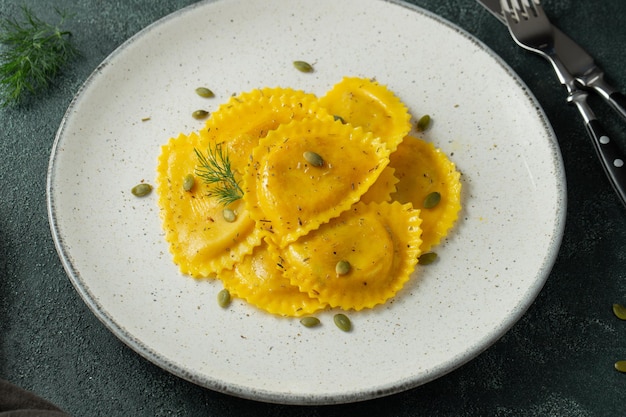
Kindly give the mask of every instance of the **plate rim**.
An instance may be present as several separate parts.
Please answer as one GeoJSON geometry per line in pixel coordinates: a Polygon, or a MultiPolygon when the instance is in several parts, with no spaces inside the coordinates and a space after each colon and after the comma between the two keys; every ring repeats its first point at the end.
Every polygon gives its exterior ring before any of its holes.
{"type": "Polygon", "coordinates": [[[211,3],[225,2],[229,0],[204,0],[181,8],[155,21],[142,29],[115,48],[90,74],[73,97],[62,119],[51,148],[46,180],[46,204],[50,229],[57,253],[68,278],[83,301],[108,330],[136,353],[159,367],[176,376],[205,388],[226,394],[248,399],[271,403],[299,405],[329,405],[365,401],[402,392],[427,383],[463,366],[489,348],[503,336],[518,322],[533,303],[545,284],[558,257],[564,233],[567,210],[567,184],[562,156],[556,135],[540,103],[521,77],[497,54],[486,44],[463,28],[424,8],[401,0],[376,0],[403,7],[438,23],[474,44],[503,69],[535,107],[536,115],[548,137],[552,149],[551,160],[558,166],[557,177],[558,192],[555,219],[551,233],[552,241],[549,252],[545,255],[532,286],[528,286],[525,297],[514,313],[509,314],[481,343],[446,362],[442,367],[432,369],[428,378],[405,380],[392,384],[341,394],[330,394],[294,395],[287,392],[279,393],[234,383],[192,374],[161,355],[151,347],[139,340],[123,326],[116,322],[87,286],[72,261],[72,256],[67,249],[55,215],[54,184],[56,158],[64,136],[66,125],[77,105],[103,68],[138,40],[165,23],[211,3]]]}

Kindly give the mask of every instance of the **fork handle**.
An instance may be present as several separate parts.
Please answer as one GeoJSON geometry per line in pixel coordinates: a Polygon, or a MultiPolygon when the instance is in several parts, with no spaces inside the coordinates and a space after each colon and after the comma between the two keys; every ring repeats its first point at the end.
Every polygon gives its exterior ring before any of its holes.
{"type": "Polygon", "coordinates": [[[611,107],[616,111],[626,120],[626,96],[619,92],[614,92],[608,96],[608,100],[607,100],[611,107]]]}
{"type": "Polygon", "coordinates": [[[590,88],[591,88],[601,96],[610,106],[614,110],[626,121],[626,96],[618,91],[606,81],[603,71],[596,67],[585,75],[576,79],[584,86],[590,88]]]}
{"type": "Polygon", "coordinates": [[[603,168],[615,191],[620,198],[624,206],[626,206],[626,158],[621,152],[617,144],[613,141],[597,119],[593,119],[586,122],[586,128],[592,140],[595,149],[602,163],[603,168]]]}

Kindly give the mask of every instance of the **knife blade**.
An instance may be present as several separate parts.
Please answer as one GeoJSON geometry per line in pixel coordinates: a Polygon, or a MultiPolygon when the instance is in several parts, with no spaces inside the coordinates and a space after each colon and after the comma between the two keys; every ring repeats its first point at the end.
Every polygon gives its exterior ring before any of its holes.
{"type": "MultiPolygon", "coordinates": [[[[619,92],[607,82],[604,77],[604,72],[596,65],[592,56],[573,40],[559,29],[553,25],[554,43],[554,48],[556,53],[560,58],[563,64],[570,74],[584,87],[593,89],[619,114],[626,120],[626,96],[619,92]]],[[[500,5],[500,0],[476,0],[502,23],[506,25],[506,21],[500,5]]]]}

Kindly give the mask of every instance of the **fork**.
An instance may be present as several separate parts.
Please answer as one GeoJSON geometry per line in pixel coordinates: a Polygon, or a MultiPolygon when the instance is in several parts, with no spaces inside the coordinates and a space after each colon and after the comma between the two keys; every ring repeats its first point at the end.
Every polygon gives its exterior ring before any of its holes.
{"type": "Polygon", "coordinates": [[[583,119],[585,125],[608,179],[621,200],[622,204],[626,207],[626,159],[615,142],[608,135],[587,103],[588,93],[578,87],[574,78],[568,71],[559,58],[555,51],[554,44],[553,27],[538,0],[501,0],[501,8],[504,13],[510,33],[517,44],[527,50],[540,55],[550,62],[560,81],[567,89],[567,102],[576,106],[583,119]]]}

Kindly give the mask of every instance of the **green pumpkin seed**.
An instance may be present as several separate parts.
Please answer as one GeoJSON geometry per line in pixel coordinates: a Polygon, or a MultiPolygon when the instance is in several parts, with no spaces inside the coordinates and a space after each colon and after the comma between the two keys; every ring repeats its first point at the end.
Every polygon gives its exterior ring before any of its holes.
{"type": "Polygon", "coordinates": [[[332,116],[334,117],[334,121],[339,121],[343,124],[346,124],[345,120],[341,117],[342,116],[337,115],[332,116]]]}
{"type": "Polygon", "coordinates": [[[224,209],[222,213],[225,221],[231,223],[235,222],[237,217],[235,212],[233,210],[229,209],[224,209]]]}
{"type": "Polygon", "coordinates": [[[426,130],[429,126],[431,121],[431,119],[429,115],[424,115],[419,119],[417,123],[416,128],[418,132],[422,132],[426,130]]]}
{"type": "Polygon", "coordinates": [[[618,304],[613,304],[613,312],[615,316],[621,320],[626,320],[626,308],[624,305],[618,304]]]}
{"type": "Polygon", "coordinates": [[[334,322],[339,329],[346,332],[350,331],[352,327],[350,319],[345,315],[340,313],[334,315],[334,322]]]}
{"type": "Polygon", "coordinates": [[[196,92],[198,96],[205,98],[210,98],[214,97],[214,93],[209,89],[204,87],[199,87],[194,91],[196,92]]]}
{"type": "Polygon", "coordinates": [[[303,317],[300,321],[300,323],[304,326],[309,328],[317,326],[320,324],[320,320],[315,317],[310,316],[306,317],[303,317]]]}
{"type": "Polygon", "coordinates": [[[220,307],[224,308],[228,306],[230,304],[231,298],[230,292],[226,289],[222,289],[217,295],[217,300],[220,307]]]}
{"type": "Polygon", "coordinates": [[[296,69],[300,71],[305,73],[309,73],[314,71],[312,65],[304,61],[294,61],[293,64],[296,69]]]}
{"type": "Polygon", "coordinates": [[[345,275],[349,273],[351,269],[351,266],[349,262],[345,260],[344,260],[337,262],[335,269],[337,275],[345,275]]]}
{"type": "Polygon", "coordinates": [[[324,165],[324,161],[322,157],[318,154],[314,152],[310,151],[307,151],[303,153],[304,160],[305,159],[311,165],[316,167],[320,167],[324,165]]]}
{"type": "Polygon", "coordinates": [[[151,193],[153,187],[149,184],[145,183],[142,183],[135,186],[131,189],[131,193],[137,197],[143,197],[151,193]]]}
{"type": "Polygon", "coordinates": [[[617,361],[614,365],[616,370],[623,373],[626,373],[626,360],[622,360],[621,361],[617,361]]]}
{"type": "Polygon", "coordinates": [[[190,191],[193,189],[195,182],[195,178],[192,174],[188,174],[184,177],[183,182],[183,187],[184,191],[190,191]]]}
{"type": "Polygon", "coordinates": [[[193,118],[198,120],[205,119],[207,116],[208,118],[209,113],[208,111],[200,109],[193,112],[192,115],[193,118]]]}
{"type": "Polygon", "coordinates": [[[439,192],[431,192],[425,197],[423,205],[424,205],[424,208],[429,209],[436,207],[439,203],[441,199],[441,196],[439,192]]]}
{"type": "Polygon", "coordinates": [[[423,265],[427,265],[431,264],[436,261],[436,260],[438,256],[436,253],[432,252],[428,252],[421,255],[418,260],[418,264],[423,265]]]}

